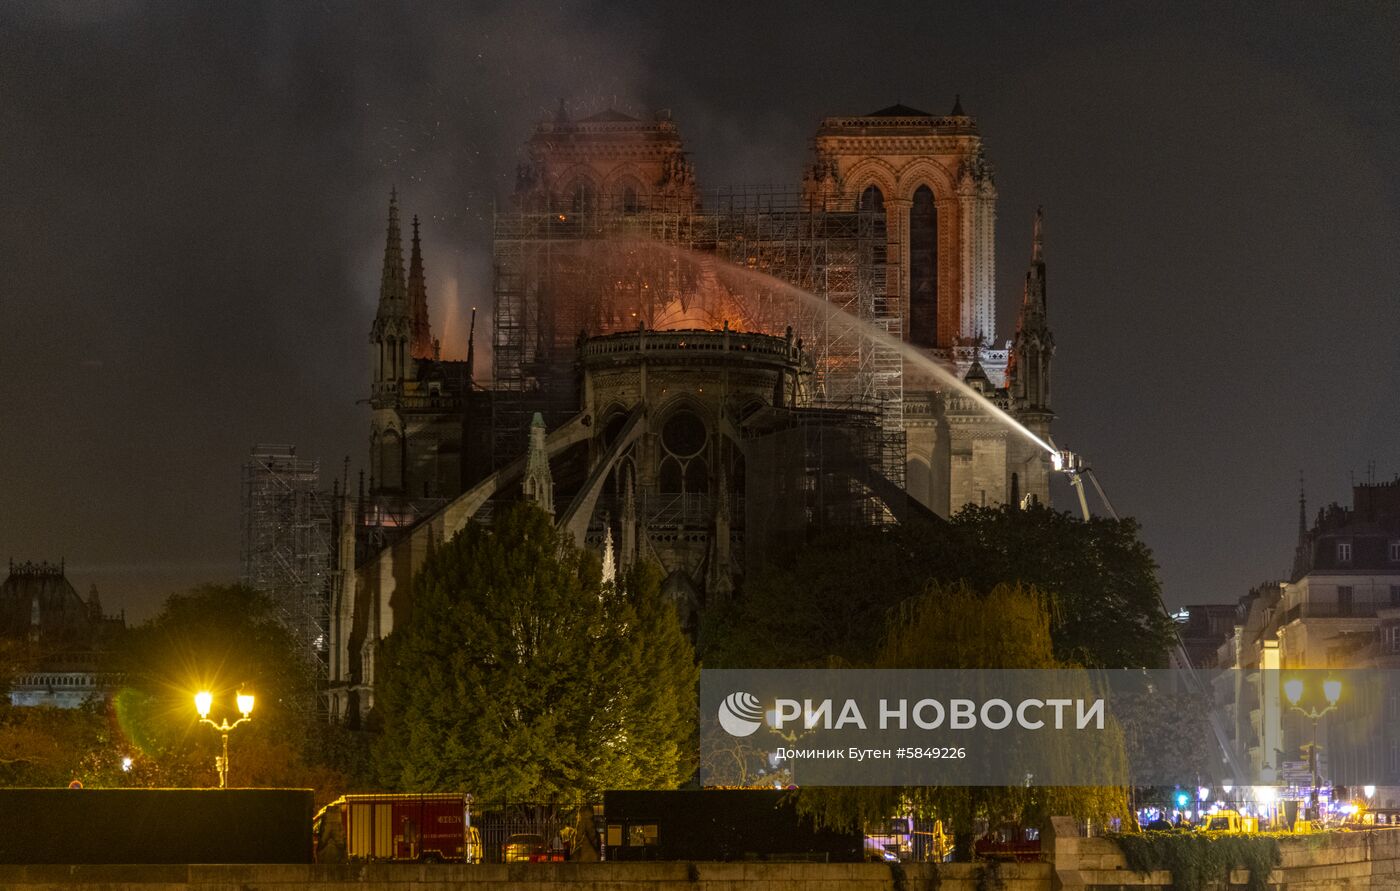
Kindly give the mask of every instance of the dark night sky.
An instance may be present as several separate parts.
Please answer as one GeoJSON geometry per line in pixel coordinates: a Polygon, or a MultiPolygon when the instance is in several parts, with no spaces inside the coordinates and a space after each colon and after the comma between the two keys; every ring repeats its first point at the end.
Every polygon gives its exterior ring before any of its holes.
{"type": "Polygon", "coordinates": [[[520,4],[168,3],[92,0],[53,5],[0,4],[0,558],[66,559],[75,585],[101,584],[105,603],[144,618],[173,587],[237,573],[239,468],[251,442],[294,442],[337,472],[347,453],[358,466],[368,445],[366,357],[388,187],[397,182],[407,211],[422,213],[433,320],[449,354],[461,354],[468,306],[489,307],[489,222],[493,200],[508,194],[520,148],[533,123],[563,95],[583,110],[672,108],[705,185],[795,183],[820,116],[866,112],[898,101],[942,113],[960,92],[998,169],[1000,302],[1003,337],[1010,332],[1037,202],[1046,205],[1051,321],[1056,333],[1056,438],[1091,457],[1118,508],[1140,518],[1161,566],[1169,602],[1228,600],[1289,568],[1300,468],[1313,506],[1348,498],[1348,476],[1374,460],[1383,479],[1400,470],[1400,261],[1400,7],[1392,4],[903,4],[520,4]]]}

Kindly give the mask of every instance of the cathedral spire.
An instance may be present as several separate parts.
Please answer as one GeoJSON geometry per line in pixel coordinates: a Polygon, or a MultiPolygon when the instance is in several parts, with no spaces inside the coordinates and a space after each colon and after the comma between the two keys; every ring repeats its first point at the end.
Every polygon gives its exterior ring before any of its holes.
{"type": "Polygon", "coordinates": [[[1300,469],[1299,480],[1299,501],[1298,530],[1299,542],[1301,543],[1306,535],[1307,531],[1306,499],[1305,488],[1305,482],[1303,473],[1300,469]]]}
{"type": "Polygon", "coordinates": [[[407,286],[407,297],[410,326],[410,354],[414,359],[425,360],[434,358],[433,342],[428,314],[423,262],[420,241],[418,216],[414,215],[412,225],[411,253],[407,286]]]}
{"type": "Polygon", "coordinates": [[[553,497],[553,484],[545,441],[546,437],[545,423],[540,412],[535,412],[530,428],[524,480],[522,484],[522,492],[526,498],[535,502],[542,509],[553,516],[554,512],[553,497]]]}
{"type": "Polygon", "coordinates": [[[1034,218],[1033,237],[1032,264],[1040,264],[1042,267],[1044,262],[1043,255],[1043,206],[1038,206],[1034,218]]]}
{"type": "Polygon", "coordinates": [[[1044,256],[1043,208],[1038,207],[1034,216],[1032,254],[1026,277],[1022,304],[1018,312],[1017,324],[1008,370],[1012,393],[1019,407],[1035,411],[1050,411],[1050,363],[1054,350],[1054,339],[1047,322],[1046,267],[1044,256]]]}
{"type": "Polygon", "coordinates": [[[404,267],[402,253],[402,241],[396,188],[391,189],[379,302],[379,313],[396,315],[403,312],[406,299],[406,288],[404,267]]]}

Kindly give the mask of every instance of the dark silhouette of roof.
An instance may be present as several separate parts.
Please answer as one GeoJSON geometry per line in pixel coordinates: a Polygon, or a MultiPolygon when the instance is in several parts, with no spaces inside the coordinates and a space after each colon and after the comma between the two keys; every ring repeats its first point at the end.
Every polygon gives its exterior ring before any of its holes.
{"type": "Polygon", "coordinates": [[[928,112],[923,111],[901,104],[896,104],[871,113],[867,117],[897,117],[920,116],[926,117],[931,116],[928,112]]]}

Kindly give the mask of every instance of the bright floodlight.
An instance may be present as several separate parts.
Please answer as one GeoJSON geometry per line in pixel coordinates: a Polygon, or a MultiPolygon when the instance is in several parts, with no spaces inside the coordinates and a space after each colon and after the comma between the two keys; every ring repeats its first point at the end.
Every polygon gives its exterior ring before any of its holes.
{"type": "Polygon", "coordinates": [[[246,717],[250,714],[254,706],[254,695],[251,693],[246,693],[241,690],[239,690],[236,696],[237,704],[240,713],[246,717]]]}
{"type": "Polygon", "coordinates": [[[1272,786],[1258,786],[1254,789],[1256,800],[1262,805],[1267,806],[1273,804],[1276,799],[1276,789],[1272,786]]]}
{"type": "Polygon", "coordinates": [[[121,766],[122,771],[127,772],[131,771],[133,764],[133,760],[130,756],[122,757],[121,766]]]}
{"type": "Polygon", "coordinates": [[[1203,786],[1198,788],[1198,800],[1203,802],[1210,798],[1210,787],[1203,786]]]}
{"type": "Polygon", "coordinates": [[[1342,682],[1338,680],[1328,680],[1323,683],[1324,694],[1328,702],[1335,705],[1340,697],[1342,689],[1342,682]]]}
{"type": "Polygon", "coordinates": [[[1229,782],[1226,782],[1221,785],[1223,790],[1228,796],[1233,790],[1233,783],[1229,782]]]}
{"type": "Polygon", "coordinates": [[[1285,693],[1290,702],[1295,705],[1298,703],[1301,698],[1303,690],[1303,682],[1299,679],[1294,679],[1287,681],[1284,685],[1285,693]]]}
{"type": "Polygon", "coordinates": [[[1363,792],[1366,798],[1370,799],[1374,797],[1376,789],[1375,785],[1367,785],[1363,787],[1363,792]]]}
{"type": "Polygon", "coordinates": [[[194,698],[197,710],[201,718],[207,718],[212,705],[212,694],[207,691],[201,691],[196,694],[194,698]]]}

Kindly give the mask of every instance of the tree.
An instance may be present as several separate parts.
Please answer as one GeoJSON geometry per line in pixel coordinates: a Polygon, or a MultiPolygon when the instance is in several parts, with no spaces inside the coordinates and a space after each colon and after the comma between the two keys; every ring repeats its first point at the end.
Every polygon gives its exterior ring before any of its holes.
{"type": "Polygon", "coordinates": [[[1001,583],[1032,585],[1048,597],[1056,658],[1088,667],[1161,667],[1171,640],[1171,624],[1161,608],[1156,568],[1134,521],[1095,518],[1086,522],[1038,505],[1024,510],[1007,505],[997,507],[967,507],[947,522],[914,522],[891,528],[831,531],[820,536],[781,562],[757,569],[727,611],[709,618],[702,632],[701,651],[706,665],[718,667],[807,667],[867,664],[878,648],[888,615],[933,582],[951,586],[966,581],[974,590],[989,591],[1001,583]]]}
{"type": "MultiPolygon", "coordinates": [[[[1056,669],[1075,667],[1056,658],[1047,597],[1034,588],[1000,584],[983,596],[965,585],[945,586],[934,584],[890,618],[884,643],[873,664],[878,668],[1056,669]]],[[[942,820],[953,834],[957,859],[970,859],[973,828],[981,820],[994,826],[1003,821],[1047,827],[1052,815],[1104,820],[1128,815],[1126,789],[1121,786],[1018,786],[992,787],[948,786],[818,789],[805,789],[798,795],[798,808],[827,824],[855,825],[883,820],[896,813],[913,813],[916,817],[942,820]]],[[[1127,776],[1121,740],[1112,734],[1090,750],[1071,746],[1064,737],[1050,737],[1044,744],[1056,750],[1039,753],[1069,767],[1079,760],[1094,764],[1099,773],[1127,776]]]]}
{"type": "Polygon", "coordinates": [[[382,643],[375,701],[384,730],[374,749],[385,784],[416,791],[469,790],[484,801],[567,803],[594,800],[602,790],[612,788],[671,788],[693,772],[697,669],[674,608],[660,594],[660,574],[654,567],[636,566],[621,585],[603,584],[598,561],[556,530],[549,516],[527,502],[498,514],[491,528],[470,525],[428,558],[414,582],[414,607],[406,622],[382,643]]]}
{"type": "Polygon", "coordinates": [[[113,667],[125,680],[112,706],[119,725],[150,785],[211,785],[217,782],[213,761],[220,748],[219,734],[200,724],[193,700],[194,693],[205,688],[215,695],[211,719],[235,718],[234,693],[243,685],[255,695],[254,718],[231,734],[231,786],[311,786],[323,801],[351,786],[365,789],[369,781],[355,773],[357,742],[349,731],[328,725],[314,715],[315,674],[296,638],[280,623],[270,598],[244,586],[209,585],[169,597],[160,614],[127,633],[113,654],[113,667]]]}
{"type": "Polygon", "coordinates": [[[820,534],[785,560],[757,567],[739,596],[706,612],[700,635],[701,659],[708,668],[814,668],[868,664],[884,637],[888,612],[921,592],[930,580],[955,575],[947,525],[916,522],[887,527],[831,530],[820,534]]]}
{"type": "Polygon", "coordinates": [[[1139,538],[1140,526],[1133,518],[1118,520],[1096,517],[1084,521],[1039,505],[1023,510],[1013,506],[983,507],[969,505],[953,517],[950,524],[960,552],[959,576],[977,590],[989,590],[998,583],[1015,582],[1035,586],[1050,597],[1056,656],[1089,667],[1164,667],[1173,632],[1161,600],[1161,590],[1151,552],[1139,538]]]}

